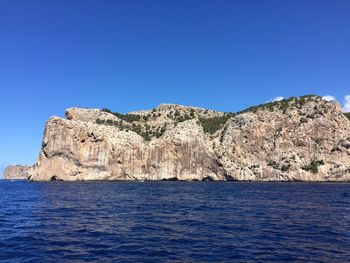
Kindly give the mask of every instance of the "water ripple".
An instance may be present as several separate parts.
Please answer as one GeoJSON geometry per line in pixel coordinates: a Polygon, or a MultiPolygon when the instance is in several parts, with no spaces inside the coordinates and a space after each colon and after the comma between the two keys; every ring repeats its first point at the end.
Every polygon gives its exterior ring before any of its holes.
{"type": "Polygon", "coordinates": [[[140,183],[132,182],[117,182],[31,183],[23,181],[14,182],[0,181],[0,262],[7,262],[160,262],[270,262],[274,261],[313,262],[346,262],[350,257],[350,184],[290,183],[153,182],[140,183]]]}

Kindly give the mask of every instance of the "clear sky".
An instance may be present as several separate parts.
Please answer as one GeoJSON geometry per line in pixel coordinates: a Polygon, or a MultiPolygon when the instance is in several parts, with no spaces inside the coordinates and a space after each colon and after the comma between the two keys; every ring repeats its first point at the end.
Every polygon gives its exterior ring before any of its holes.
{"type": "Polygon", "coordinates": [[[278,96],[286,97],[307,94],[333,95],[343,104],[345,95],[350,93],[350,0],[227,0],[197,1],[185,0],[135,1],[99,0],[91,1],[51,0],[36,1],[0,0],[0,103],[1,137],[0,168],[10,163],[32,164],[38,156],[45,122],[52,115],[62,116],[65,108],[73,106],[88,107],[105,107],[121,112],[154,107],[163,102],[200,106],[225,111],[237,111],[252,105],[261,103],[278,96]]]}

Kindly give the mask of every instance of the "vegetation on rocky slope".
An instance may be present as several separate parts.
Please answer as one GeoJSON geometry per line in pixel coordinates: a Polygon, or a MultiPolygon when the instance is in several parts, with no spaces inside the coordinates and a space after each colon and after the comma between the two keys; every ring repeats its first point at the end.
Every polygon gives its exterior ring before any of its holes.
{"type": "Polygon", "coordinates": [[[113,112],[110,110],[105,108],[103,109],[102,110],[102,111],[107,112],[112,114],[120,119],[125,121],[128,122],[140,121],[141,117],[141,116],[136,114],[132,114],[128,113],[129,114],[122,114],[117,112],[113,112]]]}
{"type": "Polygon", "coordinates": [[[223,116],[221,116],[209,118],[200,118],[199,120],[201,125],[202,125],[204,132],[208,133],[213,134],[218,130],[222,128],[223,126],[232,115],[230,114],[226,114],[223,116]]]}
{"type": "Polygon", "coordinates": [[[151,128],[148,124],[144,125],[133,123],[129,123],[125,121],[121,120],[122,121],[114,121],[109,119],[107,120],[103,120],[97,119],[95,123],[98,124],[108,125],[117,127],[121,130],[129,131],[129,130],[134,132],[140,135],[146,141],[150,141],[152,137],[154,137],[158,138],[162,136],[166,130],[166,124],[162,125],[164,126],[153,127],[151,128]]]}
{"type": "Polygon", "coordinates": [[[268,161],[267,159],[267,165],[272,167],[273,169],[280,170],[284,172],[288,172],[291,167],[291,164],[288,162],[280,164],[275,161],[269,159],[268,161]]]}
{"type": "MultiPolygon", "coordinates": [[[[317,102],[321,100],[321,97],[316,95],[306,95],[299,97],[292,97],[278,101],[272,102],[250,107],[237,113],[222,113],[222,115],[212,116],[208,110],[188,107],[179,108],[176,105],[172,108],[166,111],[161,111],[157,108],[145,113],[138,114],[134,113],[123,114],[106,109],[102,109],[102,111],[110,113],[119,118],[121,121],[105,120],[101,120],[97,119],[95,123],[100,124],[115,126],[122,130],[130,130],[135,132],[142,136],[147,142],[153,137],[158,138],[163,135],[166,130],[168,124],[176,126],[178,123],[193,119],[197,119],[199,124],[203,127],[204,133],[213,134],[220,130],[230,118],[236,115],[249,112],[257,113],[259,111],[267,111],[274,112],[279,111],[285,114],[289,108],[301,109],[307,102],[317,102]],[[157,121],[158,118],[162,118],[160,122],[157,121]]],[[[317,112],[305,115],[300,119],[300,123],[308,122],[308,119],[314,119],[317,112]]],[[[350,113],[344,113],[346,117],[350,119],[350,113]]],[[[323,112],[322,107],[316,110],[318,111],[323,112]]],[[[284,166],[282,170],[287,170],[284,166]]]]}
{"type": "Polygon", "coordinates": [[[318,173],[318,168],[320,165],[324,165],[324,161],[322,160],[318,160],[314,159],[310,162],[311,163],[302,167],[303,170],[311,172],[315,174],[318,173]]]}
{"type": "Polygon", "coordinates": [[[348,113],[344,113],[344,114],[350,121],[350,112],[346,112],[348,113]]]}
{"type": "Polygon", "coordinates": [[[270,102],[263,104],[262,104],[255,106],[250,107],[244,110],[239,112],[240,113],[251,112],[255,113],[260,110],[267,110],[271,112],[273,112],[277,110],[281,110],[284,113],[286,113],[287,109],[293,106],[299,109],[301,109],[305,103],[312,101],[316,101],[321,99],[321,97],[316,95],[304,95],[306,96],[296,97],[290,97],[289,99],[285,99],[278,101],[270,102]]]}
{"type": "MultiPolygon", "coordinates": [[[[156,108],[149,113],[144,115],[134,114],[123,114],[112,111],[108,109],[102,109],[102,111],[110,113],[119,118],[122,121],[104,120],[97,119],[95,123],[100,124],[109,125],[118,127],[122,130],[130,130],[135,132],[142,136],[147,142],[153,137],[158,138],[163,135],[166,130],[167,123],[161,126],[155,126],[151,127],[148,123],[152,120],[154,120],[163,115],[159,112],[158,113],[156,108]]],[[[186,108],[182,110],[176,109],[163,113],[166,118],[172,123],[176,126],[178,123],[193,119],[198,119],[203,128],[204,132],[211,134],[213,134],[217,131],[222,128],[229,118],[235,115],[234,113],[226,113],[221,116],[216,116],[212,117],[208,110],[201,110],[198,112],[193,108],[186,108]]]]}

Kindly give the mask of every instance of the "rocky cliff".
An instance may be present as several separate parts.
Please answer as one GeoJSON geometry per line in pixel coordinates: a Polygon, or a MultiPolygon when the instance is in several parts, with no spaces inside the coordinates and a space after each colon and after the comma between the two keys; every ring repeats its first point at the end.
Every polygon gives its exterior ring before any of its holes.
{"type": "Polygon", "coordinates": [[[4,179],[9,179],[13,180],[22,179],[27,179],[28,175],[28,173],[31,167],[30,166],[14,165],[10,165],[8,166],[7,166],[4,172],[4,179]]]}
{"type": "Polygon", "coordinates": [[[83,180],[245,180],[270,181],[350,181],[350,122],[337,103],[324,101],[319,96],[305,96],[256,106],[238,113],[224,113],[200,108],[169,104],[162,104],[152,110],[138,111],[127,114],[113,113],[107,109],[87,109],[71,108],[66,110],[66,119],[55,117],[50,118],[46,124],[42,146],[38,161],[29,172],[28,179],[36,181],[62,180],[66,181],[83,180]]]}

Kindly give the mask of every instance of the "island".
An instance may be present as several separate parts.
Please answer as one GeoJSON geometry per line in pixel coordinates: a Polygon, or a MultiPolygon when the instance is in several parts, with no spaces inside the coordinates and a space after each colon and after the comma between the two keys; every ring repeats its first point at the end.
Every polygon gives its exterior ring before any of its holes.
{"type": "MultiPolygon", "coordinates": [[[[202,108],[172,104],[162,104],[152,109],[132,112],[124,114],[105,109],[68,108],[65,113],[66,118],[52,117],[46,123],[42,145],[37,162],[30,169],[25,169],[23,177],[31,181],[135,180],[143,181],[154,180],[239,181],[350,181],[350,117],[348,113],[343,113],[339,103],[327,101],[316,95],[306,95],[258,105],[236,113],[215,111],[202,108]]],[[[11,173],[7,173],[6,177],[11,178],[11,173]]]]}

